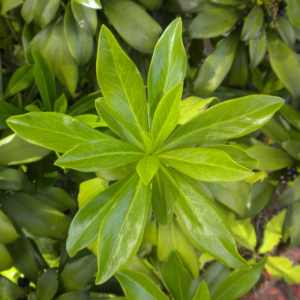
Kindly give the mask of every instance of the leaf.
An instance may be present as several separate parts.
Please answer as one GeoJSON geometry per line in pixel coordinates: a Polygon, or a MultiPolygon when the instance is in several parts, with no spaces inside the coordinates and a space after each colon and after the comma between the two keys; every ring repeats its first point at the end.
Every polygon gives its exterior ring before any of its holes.
{"type": "Polygon", "coordinates": [[[247,16],[242,30],[241,39],[244,41],[254,38],[258,35],[260,31],[264,21],[264,13],[262,7],[259,5],[255,5],[247,16]]]}
{"type": "Polygon", "coordinates": [[[286,87],[290,91],[294,98],[300,97],[300,86],[299,86],[296,78],[300,77],[300,68],[298,60],[295,53],[283,42],[272,34],[268,32],[267,36],[268,42],[268,49],[270,57],[270,61],[272,68],[278,77],[286,87]]]}
{"type": "Polygon", "coordinates": [[[7,129],[8,127],[6,123],[6,121],[10,116],[19,115],[23,113],[23,111],[11,104],[6,102],[6,101],[1,100],[0,103],[0,130],[7,129]]]}
{"type": "Polygon", "coordinates": [[[42,275],[39,280],[36,287],[36,294],[39,300],[51,300],[55,296],[58,286],[58,275],[56,269],[52,268],[50,268],[43,274],[42,275]]]}
{"type": "Polygon", "coordinates": [[[271,220],[267,223],[264,233],[263,243],[259,249],[259,253],[265,253],[273,249],[279,242],[282,236],[282,228],[284,221],[285,216],[286,214],[286,210],[282,210],[278,215],[273,216],[271,220]]]}
{"type": "Polygon", "coordinates": [[[12,242],[18,238],[19,238],[19,235],[10,220],[2,210],[0,210],[0,229],[1,227],[0,236],[0,243],[6,244],[12,242]]]}
{"type": "Polygon", "coordinates": [[[6,13],[8,11],[20,5],[24,1],[20,0],[2,0],[2,8],[1,13],[2,15],[6,13]]]}
{"type": "Polygon", "coordinates": [[[259,161],[259,166],[258,164],[257,169],[261,170],[272,171],[281,169],[286,167],[290,165],[292,165],[292,161],[286,152],[283,151],[269,146],[255,146],[245,151],[249,154],[249,155],[255,158],[259,161]]]}
{"type": "Polygon", "coordinates": [[[239,11],[234,8],[224,8],[215,8],[203,11],[194,18],[189,27],[189,33],[192,38],[209,38],[216,37],[221,35],[233,27],[240,17],[239,11]]]}
{"type": "Polygon", "coordinates": [[[248,169],[235,163],[226,152],[210,148],[203,147],[199,148],[194,148],[173,150],[159,153],[158,156],[162,162],[172,167],[189,176],[198,180],[210,182],[230,182],[244,179],[252,175],[252,172],[248,169]]]}
{"type": "Polygon", "coordinates": [[[294,159],[299,160],[300,146],[300,142],[296,141],[285,141],[287,142],[283,142],[282,145],[283,149],[284,149],[289,153],[287,154],[291,155],[294,159]]]}
{"type": "Polygon", "coordinates": [[[25,0],[22,6],[21,13],[22,18],[24,19],[27,24],[29,24],[33,19],[32,8],[35,0],[25,0]]]}
{"type": "Polygon", "coordinates": [[[26,186],[27,182],[27,177],[21,172],[17,170],[10,168],[1,168],[0,166],[0,189],[7,190],[20,190],[24,188],[26,186]]]}
{"type": "MultiPolygon", "coordinates": [[[[290,209],[292,213],[289,221],[289,233],[291,242],[290,243],[290,248],[292,248],[298,246],[300,243],[300,233],[299,218],[300,206],[300,202],[297,202],[292,204],[290,209]]],[[[286,218],[289,217],[287,213],[286,218]]]]}
{"type": "Polygon", "coordinates": [[[256,237],[256,233],[253,225],[251,224],[250,219],[247,219],[243,220],[236,220],[230,223],[230,226],[233,233],[237,242],[242,246],[254,252],[254,250],[256,246],[257,241],[256,237]]]}
{"type": "Polygon", "coordinates": [[[155,284],[155,283],[142,274],[134,271],[126,269],[117,273],[116,276],[122,287],[126,296],[130,300],[141,300],[139,299],[148,300],[166,300],[168,299],[164,294],[155,284]]]}
{"type": "Polygon", "coordinates": [[[138,160],[144,157],[146,155],[140,149],[135,146],[125,142],[120,141],[116,139],[110,139],[106,141],[101,140],[88,142],[80,144],[76,146],[60,157],[54,164],[61,167],[65,167],[74,169],[85,172],[89,172],[108,169],[124,165],[131,162],[138,160]]]}
{"type": "Polygon", "coordinates": [[[193,247],[189,242],[180,228],[177,221],[174,216],[166,226],[158,225],[159,233],[158,231],[157,251],[157,255],[159,260],[165,262],[174,250],[179,255],[182,262],[185,268],[186,268],[195,280],[199,277],[199,271],[198,256],[195,249],[193,247]]]}
{"type": "Polygon", "coordinates": [[[65,94],[62,94],[61,97],[54,102],[54,112],[63,113],[63,114],[67,112],[66,111],[68,106],[67,98],[66,100],[65,94]]]}
{"type": "Polygon", "coordinates": [[[177,196],[175,199],[175,211],[180,221],[180,225],[184,230],[185,235],[188,235],[193,244],[202,252],[206,252],[227,265],[234,268],[244,269],[248,269],[249,267],[248,263],[241,258],[237,251],[235,242],[228,225],[223,217],[216,209],[209,199],[204,198],[202,194],[179,175],[170,169],[164,168],[162,169],[169,182],[169,188],[176,190],[177,196]]]}
{"type": "Polygon", "coordinates": [[[60,1],[58,0],[45,0],[43,1],[36,1],[33,3],[32,12],[34,19],[34,21],[42,27],[44,27],[47,25],[54,19],[60,5],[60,1]]]}
{"type": "Polygon", "coordinates": [[[289,19],[294,26],[299,27],[300,27],[300,21],[298,17],[300,12],[300,4],[299,0],[289,0],[287,8],[287,11],[289,19]]]}
{"type": "Polygon", "coordinates": [[[11,256],[7,250],[4,244],[0,243],[0,272],[7,270],[13,267],[14,263],[14,262],[11,256]]]}
{"type": "Polygon", "coordinates": [[[221,83],[228,73],[232,65],[237,49],[239,42],[239,37],[236,33],[232,33],[227,37],[225,38],[205,61],[201,67],[195,81],[194,92],[199,95],[205,97],[214,91],[221,83]]]}
{"type": "Polygon", "coordinates": [[[149,10],[156,10],[160,9],[164,1],[165,0],[139,0],[139,2],[140,2],[149,10]]]}
{"type": "Polygon", "coordinates": [[[131,46],[137,50],[144,53],[152,53],[155,45],[162,31],[160,26],[146,11],[144,7],[137,3],[133,1],[113,0],[102,0],[104,12],[107,17],[111,23],[123,39],[131,46]]]}
{"type": "Polygon", "coordinates": [[[172,252],[169,257],[167,261],[162,264],[161,271],[164,282],[169,289],[173,297],[177,300],[185,300],[189,298],[189,290],[192,282],[192,278],[188,271],[186,270],[181,261],[180,258],[176,252],[172,252]]]}
{"type": "Polygon", "coordinates": [[[44,148],[37,146],[31,144],[22,139],[18,136],[14,134],[8,136],[0,141],[0,166],[5,166],[16,165],[33,162],[41,159],[50,153],[50,151],[44,148]]]}
{"type": "Polygon", "coordinates": [[[194,296],[192,299],[193,300],[210,300],[210,294],[207,285],[205,281],[202,281],[198,286],[198,287],[194,296]]]}
{"type": "MultiPolygon", "coordinates": [[[[87,300],[91,299],[89,291],[83,290],[82,291],[70,292],[62,294],[57,297],[54,298],[54,300],[87,300]]],[[[94,1],[99,1],[97,0],[91,0],[94,1]]]]}
{"type": "Polygon", "coordinates": [[[78,3],[91,8],[97,9],[101,9],[102,7],[100,3],[100,0],[75,0],[77,3],[78,1],[78,3]]]}
{"type": "Polygon", "coordinates": [[[101,140],[103,141],[110,140],[114,141],[115,139],[96,130],[66,115],[55,113],[34,112],[24,115],[10,118],[7,122],[8,124],[17,134],[30,143],[44,147],[55,151],[64,153],[75,147],[76,145],[90,141],[101,140]]]}
{"type": "Polygon", "coordinates": [[[3,289],[3,294],[7,297],[4,297],[4,300],[7,300],[16,299],[25,295],[26,293],[23,289],[14,283],[4,276],[0,275],[0,287],[2,283],[3,289]]]}
{"type": "Polygon", "coordinates": [[[263,59],[266,54],[267,46],[267,39],[265,27],[263,26],[256,36],[250,39],[249,42],[249,48],[250,60],[251,68],[254,68],[258,66],[263,59]]]}
{"type": "Polygon", "coordinates": [[[253,286],[257,283],[261,276],[261,274],[267,261],[267,255],[262,260],[262,261],[256,264],[252,265],[252,269],[248,270],[237,270],[233,272],[212,292],[211,297],[214,300],[232,300],[237,299],[248,292],[253,286]]]}
{"type": "Polygon", "coordinates": [[[278,109],[282,106],[283,102],[281,98],[269,96],[248,96],[221,103],[210,108],[183,125],[173,132],[162,146],[160,151],[165,151],[170,149],[192,145],[199,143],[218,141],[240,137],[256,130],[266,123],[278,109]],[[237,111],[236,107],[240,107],[237,111]]]}
{"type": "Polygon", "coordinates": [[[50,67],[48,63],[44,57],[35,49],[33,47],[32,52],[35,62],[35,67],[34,72],[35,80],[39,88],[39,90],[44,106],[47,111],[53,111],[54,104],[56,97],[56,92],[55,79],[50,67]]]}
{"type": "Polygon", "coordinates": [[[122,198],[115,199],[103,218],[100,227],[98,238],[99,240],[97,257],[98,259],[98,271],[96,279],[96,283],[99,284],[105,282],[117,272],[123,269],[133,258],[140,246],[148,217],[149,216],[151,191],[149,186],[145,186],[136,173],[128,186],[126,192],[122,193],[122,198]]]}
{"type": "Polygon", "coordinates": [[[136,170],[140,177],[143,181],[145,185],[148,185],[151,180],[156,173],[159,168],[160,162],[157,156],[155,155],[148,155],[143,158],[142,158],[137,165],[136,170]]]}
{"type": "Polygon", "coordinates": [[[281,37],[286,44],[291,48],[293,48],[295,44],[296,40],[296,36],[294,28],[287,18],[279,17],[276,20],[277,26],[279,27],[277,27],[281,37]]]}
{"type": "Polygon", "coordinates": [[[12,75],[5,91],[4,98],[2,99],[6,99],[27,88],[32,84],[34,77],[34,66],[32,65],[27,65],[21,67],[12,75]]]}
{"type": "Polygon", "coordinates": [[[150,120],[152,120],[156,109],[163,96],[174,86],[184,81],[186,70],[187,61],[184,47],[182,41],[181,34],[182,36],[182,26],[181,19],[178,18],[171,23],[164,32],[155,46],[154,51],[150,65],[148,76],[148,97],[150,120]]]}
{"type": "Polygon", "coordinates": [[[124,135],[126,135],[128,141],[142,148],[144,147],[143,135],[143,131],[148,131],[148,127],[147,106],[145,90],[142,78],[134,64],[122,50],[111,33],[106,27],[102,27],[99,39],[99,44],[97,60],[97,78],[106,102],[110,109],[113,110],[119,121],[125,129],[124,135]]]}

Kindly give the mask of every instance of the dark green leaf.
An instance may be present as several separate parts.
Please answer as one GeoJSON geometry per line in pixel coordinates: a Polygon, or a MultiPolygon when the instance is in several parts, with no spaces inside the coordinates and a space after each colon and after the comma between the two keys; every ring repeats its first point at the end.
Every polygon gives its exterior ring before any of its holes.
{"type": "Polygon", "coordinates": [[[7,190],[20,190],[24,188],[27,182],[27,177],[21,172],[15,169],[9,168],[1,168],[0,166],[0,189],[7,190]]]}
{"type": "Polygon", "coordinates": [[[0,243],[0,272],[7,270],[13,267],[14,263],[14,262],[12,258],[6,248],[4,244],[0,243]]]}
{"type": "Polygon", "coordinates": [[[5,214],[1,209],[0,212],[0,229],[1,227],[0,236],[0,243],[4,243],[4,244],[13,242],[15,240],[20,237],[19,236],[19,235],[8,217],[5,214]]]}
{"type": "Polygon", "coordinates": [[[289,122],[298,130],[300,131],[300,113],[291,106],[285,103],[280,109],[279,111],[282,116],[289,122]]]}
{"type": "Polygon", "coordinates": [[[293,48],[295,44],[296,40],[296,36],[294,28],[290,22],[289,21],[289,20],[283,17],[277,17],[276,21],[278,25],[278,27],[277,28],[284,42],[291,48],[293,48]]]}
{"type": "Polygon", "coordinates": [[[282,205],[287,205],[300,201],[300,175],[293,183],[286,188],[279,199],[279,203],[282,205]]]}
{"type": "Polygon", "coordinates": [[[300,243],[300,224],[299,220],[300,208],[300,202],[297,202],[292,204],[291,211],[292,211],[291,218],[289,222],[289,230],[291,242],[290,243],[290,247],[292,248],[298,246],[300,243]]]}
{"type": "Polygon", "coordinates": [[[11,104],[6,102],[7,101],[0,100],[0,130],[6,129],[8,127],[6,123],[6,121],[9,117],[22,114],[24,112],[18,108],[11,104]]]}
{"type": "MultiPolygon", "coordinates": [[[[5,277],[1,275],[0,276],[0,286],[2,285],[3,292],[4,298],[3,300],[10,300],[19,298],[24,296],[26,293],[23,289],[5,277]]],[[[1,287],[0,289],[1,291],[1,287]]]]}
{"type": "Polygon", "coordinates": [[[50,268],[41,276],[37,284],[36,289],[36,294],[39,300],[51,300],[55,296],[58,286],[58,275],[56,269],[52,268],[50,268]]]}

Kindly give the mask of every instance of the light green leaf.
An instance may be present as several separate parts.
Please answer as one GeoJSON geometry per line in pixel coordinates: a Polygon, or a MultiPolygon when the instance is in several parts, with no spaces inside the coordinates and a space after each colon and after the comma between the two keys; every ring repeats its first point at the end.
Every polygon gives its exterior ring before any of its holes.
{"type": "Polygon", "coordinates": [[[166,300],[168,299],[164,294],[157,286],[156,284],[147,277],[141,273],[130,270],[124,270],[117,273],[116,276],[122,287],[126,296],[130,300],[166,300]]]}
{"type": "Polygon", "coordinates": [[[2,8],[1,13],[2,15],[8,11],[20,5],[24,1],[20,0],[2,0],[2,8]]]}
{"type": "MultiPolygon", "coordinates": [[[[300,243],[300,225],[299,227],[300,221],[299,217],[300,211],[300,202],[296,202],[291,205],[292,206],[287,208],[291,211],[291,215],[289,220],[289,233],[291,242],[290,243],[290,248],[292,248],[298,246],[300,243]]],[[[286,218],[286,219],[289,217],[287,213],[286,218]]]]}
{"type": "Polygon", "coordinates": [[[182,34],[182,28],[181,19],[178,18],[171,23],[161,36],[155,47],[149,70],[148,79],[148,97],[150,116],[151,121],[153,117],[158,104],[162,98],[170,89],[184,80],[186,70],[187,60],[181,36],[182,34]]]}
{"type": "Polygon", "coordinates": [[[203,11],[193,20],[189,27],[189,33],[192,38],[209,38],[216,37],[221,35],[225,32],[232,28],[239,19],[241,17],[238,10],[234,8],[224,8],[215,8],[203,11]]]}
{"type": "Polygon", "coordinates": [[[218,141],[239,137],[254,131],[264,125],[282,105],[284,102],[281,98],[270,96],[262,96],[256,95],[254,96],[248,96],[223,102],[210,108],[181,126],[171,134],[161,148],[161,151],[165,151],[170,149],[192,145],[199,143],[218,141]]]}
{"type": "Polygon", "coordinates": [[[252,68],[253,68],[257,67],[264,57],[266,53],[267,47],[267,39],[265,27],[263,26],[256,36],[253,38],[249,40],[249,45],[250,63],[252,68]]]}
{"type": "Polygon", "coordinates": [[[282,147],[287,151],[289,155],[291,155],[294,159],[299,160],[300,146],[300,142],[296,141],[287,141],[282,143],[282,147]]]}
{"type": "Polygon", "coordinates": [[[140,246],[143,236],[147,219],[149,215],[151,195],[150,187],[145,185],[136,173],[135,173],[133,178],[126,188],[126,190],[119,199],[115,199],[103,218],[100,227],[98,238],[99,240],[97,257],[98,263],[98,271],[96,279],[96,283],[99,284],[105,282],[117,272],[124,268],[133,258],[140,246]]]}
{"type": "Polygon", "coordinates": [[[6,123],[6,120],[11,116],[19,115],[23,113],[23,111],[11,104],[1,100],[0,103],[0,130],[7,129],[8,127],[6,123]]]}
{"type": "Polygon", "coordinates": [[[299,0],[289,0],[287,8],[288,15],[289,19],[294,26],[299,27],[300,27],[300,22],[299,18],[300,10],[300,4],[299,0]]]}
{"type": "Polygon", "coordinates": [[[247,16],[244,24],[241,36],[241,39],[244,41],[254,38],[258,35],[260,31],[264,21],[264,13],[262,7],[259,5],[255,5],[247,16]]]}
{"type": "Polygon", "coordinates": [[[159,168],[160,162],[157,156],[155,155],[148,155],[141,159],[137,165],[136,170],[140,177],[143,181],[145,185],[148,185],[151,180],[156,173],[159,168]]]}
{"type": "Polygon", "coordinates": [[[6,248],[4,244],[0,243],[0,272],[10,269],[14,264],[14,262],[10,254],[6,248]]]}
{"type": "Polygon", "coordinates": [[[68,105],[67,98],[66,100],[65,94],[62,94],[61,97],[54,102],[54,112],[63,113],[65,113],[67,109],[68,105]]]}
{"type": "Polygon", "coordinates": [[[50,23],[55,17],[57,11],[60,5],[60,0],[47,0],[41,1],[35,0],[31,11],[32,11],[33,16],[36,23],[40,25],[42,27],[44,27],[50,23]]]}
{"type": "Polygon", "coordinates": [[[123,131],[129,141],[142,148],[144,147],[143,136],[143,131],[148,131],[147,103],[143,80],[136,67],[120,47],[110,31],[106,27],[102,27],[99,39],[99,44],[97,60],[97,77],[100,87],[108,106],[118,118],[118,120],[124,127],[123,131]]]}
{"type": "Polygon", "coordinates": [[[96,9],[101,9],[102,7],[100,3],[100,0],[75,0],[77,3],[78,1],[78,3],[91,8],[96,9]]]}
{"type": "Polygon", "coordinates": [[[210,182],[227,182],[238,181],[247,178],[253,174],[250,170],[234,162],[226,152],[210,148],[202,147],[200,148],[194,148],[173,150],[165,152],[159,153],[158,156],[162,162],[172,167],[189,176],[198,180],[210,182]]]}
{"type": "Polygon", "coordinates": [[[179,107],[183,89],[183,84],[179,83],[168,91],[163,97],[159,103],[155,112],[152,125],[151,131],[154,141],[153,151],[155,152],[167,138],[177,125],[179,120],[180,115],[180,111],[179,107]]]}
{"type": "Polygon", "coordinates": [[[114,141],[115,139],[96,130],[80,122],[69,116],[57,113],[48,113],[34,112],[36,113],[31,113],[17,117],[10,118],[7,122],[8,124],[17,134],[30,143],[41,146],[56,151],[64,153],[70,150],[77,145],[85,142],[99,140],[105,141],[110,140],[114,141]]]}
{"type": "Polygon", "coordinates": [[[281,37],[286,44],[291,48],[293,48],[295,44],[296,40],[296,36],[294,28],[290,22],[289,21],[289,20],[283,17],[277,17],[276,22],[278,24],[277,28],[279,32],[281,37]]]}
{"type": "Polygon", "coordinates": [[[282,116],[297,129],[300,130],[300,113],[291,106],[285,103],[280,109],[279,111],[282,116]]]}
{"type": "Polygon", "coordinates": [[[214,91],[221,83],[228,73],[233,63],[236,52],[239,42],[239,37],[237,32],[231,34],[225,38],[205,61],[201,67],[199,72],[196,78],[195,83],[194,89],[195,93],[205,97],[214,91]]]}
{"type": "Polygon", "coordinates": [[[207,285],[205,281],[202,281],[199,285],[193,298],[191,299],[194,300],[210,300],[210,294],[207,285]]]}
{"type": "Polygon", "coordinates": [[[259,253],[265,253],[273,249],[279,242],[282,236],[282,228],[284,221],[285,216],[286,214],[286,210],[282,210],[278,215],[272,217],[272,218],[267,224],[264,233],[263,243],[259,249],[259,253]]]}
{"type": "Polygon", "coordinates": [[[28,25],[33,19],[32,8],[35,0],[25,0],[22,6],[21,13],[22,17],[28,25]]]}
{"type": "Polygon", "coordinates": [[[245,269],[249,269],[248,263],[241,258],[237,251],[236,245],[230,229],[223,216],[219,213],[210,200],[206,199],[200,192],[179,175],[169,168],[164,167],[162,170],[169,181],[169,188],[176,190],[177,196],[175,199],[175,211],[180,221],[180,226],[185,230],[184,232],[190,239],[193,243],[200,251],[208,253],[225,264],[233,268],[245,269]]]}
{"type": "Polygon", "coordinates": [[[41,276],[36,286],[36,294],[39,300],[51,300],[55,296],[58,286],[58,275],[56,269],[52,268],[50,268],[41,276]]]}
{"type": "Polygon", "coordinates": [[[19,235],[10,220],[1,209],[0,212],[0,229],[1,227],[0,236],[0,243],[7,244],[5,243],[10,243],[19,238],[19,235]]]}

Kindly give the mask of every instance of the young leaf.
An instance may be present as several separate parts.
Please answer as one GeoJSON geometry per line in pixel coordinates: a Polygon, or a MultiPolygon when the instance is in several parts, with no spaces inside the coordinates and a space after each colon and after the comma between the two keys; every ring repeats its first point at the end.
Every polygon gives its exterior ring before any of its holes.
{"type": "Polygon", "coordinates": [[[173,132],[162,146],[160,151],[165,151],[170,149],[192,145],[200,143],[225,140],[242,136],[254,131],[264,125],[282,105],[285,101],[281,98],[270,96],[248,96],[224,102],[210,108],[183,125],[173,132]]]}
{"type": "Polygon", "coordinates": [[[155,112],[152,125],[151,131],[154,141],[153,152],[155,152],[167,138],[177,125],[179,120],[180,114],[180,109],[179,109],[181,97],[182,96],[183,84],[179,83],[168,91],[163,97],[159,103],[155,112]]]}
{"type": "Polygon", "coordinates": [[[241,39],[244,41],[254,38],[258,35],[264,21],[264,13],[262,7],[259,5],[255,5],[247,16],[244,24],[241,36],[241,39]]]}
{"type": "Polygon", "coordinates": [[[103,283],[113,276],[117,272],[124,268],[133,258],[140,246],[145,228],[146,222],[149,215],[150,203],[150,187],[145,185],[136,173],[134,173],[134,177],[128,185],[126,191],[122,194],[122,198],[115,199],[109,210],[106,213],[101,222],[98,238],[99,240],[97,257],[98,259],[98,271],[96,279],[97,284],[103,283]]]}
{"type": "Polygon", "coordinates": [[[63,113],[63,115],[66,111],[68,106],[67,98],[66,100],[65,94],[62,94],[61,97],[54,102],[54,112],[63,113]]]}
{"type": "Polygon", "coordinates": [[[76,146],[72,149],[59,158],[55,163],[58,166],[70,168],[85,172],[89,172],[103,170],[112,168],[124,165],[131,162],[135,161],[144,157],[146,155],[140,149],[133,145],[125,142],[120,141],[116,139],[108,139],[107,141],[101,140],[88,142],[80,144],[76,146]]]}
{"type": "Polygon", "coordinates": [[[108,105],[115,113],[126,132],[126,135],[129,140],[141,148],[144,146],[143,135],[143,131],[148,131],[147,103],[144,86],[142,78],[134,64],[123,51],[120,47],[110,31],[106,27],[102,27],[99,38],[99,44],[97,60],[97,77],[101,90],[108,105]]]}
{"type": "Polygon", "coordinates": [[[175,199],[175,211],[180,221],[181,228],[185,229],[184,233],[189,236],[190,239],[193,243],[200,251],[208,253],[225,264],[233,268],[244,269],[249,269],[248,263],[238,254],[235,242],[230,229],[223,216],[219,213],[210,200],[206,199],[200,192],[178,174],[169,168],[163,167],[164,174],[169,182],[169,188],[176,190],[177,196],[175,199]]]}
{"type": "Polygon", "coordinates": [[[171,23],[161,36],[155,47],[149,70],[148,79],[148,98],[150,114],[150,121],[154,116],[154,114],[159,102],[162,98],[170,89],[184,80],[186,69],[186,63],[187,65],[185,50],[183,45],[181,36],[182,34],[182,26],[181,19],[178,18],[171,23]]]}
{"type": "Polygon", "coordinates": [[[189,176],[198,180],[210,182],[227,182],[238,181],[247,178],[253,174],[250,170],[234,162],[226,152],[219,150],[206,148],[205,146],[200,148],[190,148],[174,150],[160,153],[158,155],[162,162],[172,167],[189,176]]]}
{"type": "Polygon", "coordinates": [[[126,269],[117,273],[116,276],[122,287],[124,291],[127,298],[131,300],[169,300],[164,294],[157,286],[156,284],[147,277],[141,273],[134,271],[126,269]]]}
{"type": "Polygon", "coordinates": [[[210,294],[209,292],[208,287],[205,281],[202,281],[199,285],[193,298],[191,299],[194,300],[210,300],[210,294]]]}
{"type": "Polygon", "coordinates": [[[140,177],[143,181],[145,185],[148,185],[149,183],[155,175],[157,171],[159,168],[160,162],[157,156],[155,155],[148,155],[141,159],[137,165],[136,170],[140,177]]]}
{"type": "Polygon", "coordinates": [[[66,115],[55,113],[46,113],[37,112],[19,116],[12,117],[7,120],[8,125],[21,137],[30,143],[37,145],[56,151],[64,153],[70,150],[77,145],[85,142],[99,140],[108,141],[106,140],[114,141],[115,139],[96,130],[66,115]]]}

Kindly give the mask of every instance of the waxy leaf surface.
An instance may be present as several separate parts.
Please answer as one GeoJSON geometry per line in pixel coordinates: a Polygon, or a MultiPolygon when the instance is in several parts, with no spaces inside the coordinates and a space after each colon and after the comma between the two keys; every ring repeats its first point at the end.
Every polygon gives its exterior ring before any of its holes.
{"type": "Polygon", "coordinates": [[[155,155],[147,155],[142,159],[138,162],[136,170],[140,177],[143,181],[145,185],[148,185],[159,168],[160,162],[157,156],[155,155]]]}

